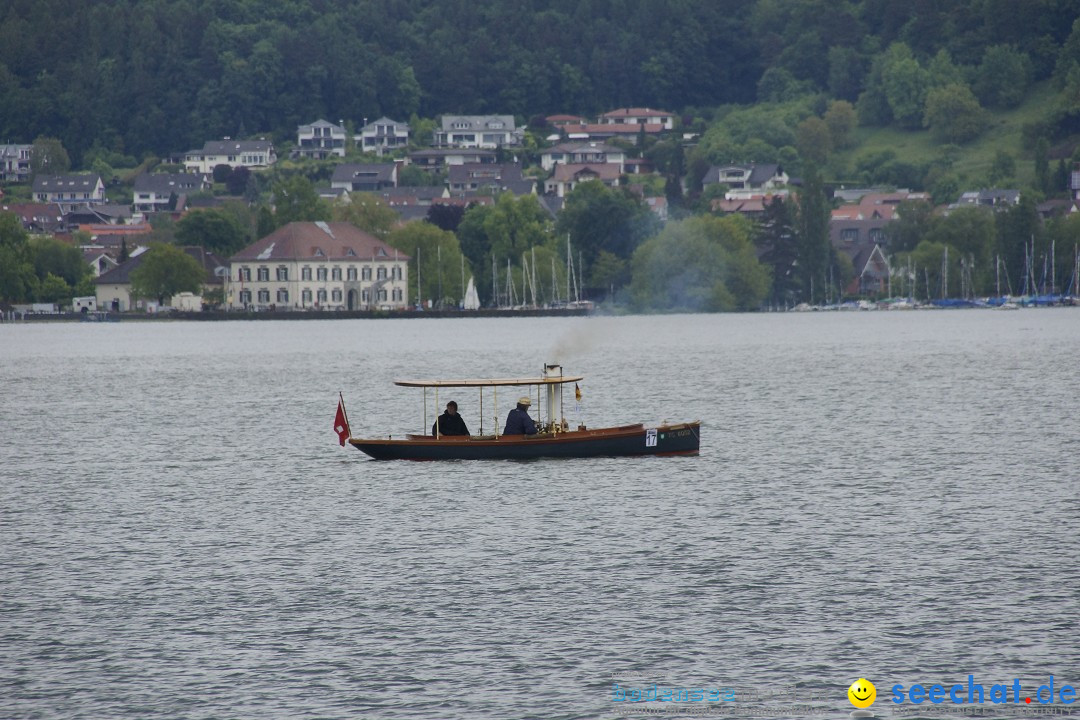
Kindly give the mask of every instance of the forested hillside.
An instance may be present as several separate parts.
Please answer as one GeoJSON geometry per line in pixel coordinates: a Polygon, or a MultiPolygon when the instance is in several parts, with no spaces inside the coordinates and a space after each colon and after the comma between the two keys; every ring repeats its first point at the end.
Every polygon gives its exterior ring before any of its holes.
{"type": "Polygon", "coordinates": [[[1064,83],[1072,62],[1080,60],[1080,37],[1069,39],[1080,0],[764,0],[652,1],[642,0],[129,0],[9,0],[0,7],[0,141],[28,142],[41,135],[58,137],[77,162],[94,145],[138,157],[186,150],[214,137],[272,133],[287,139],[299,124],[319,117],[356,122],[386,114],[400,119],[451,112],[500,112],[526,117],[557,112],[591,113],[629,104],[662,107],[692,117],[707,108],[816,93],[857,103],[862,122],[920,127],[924,111],[900,97],[906,89],[925,96],[927,83],[911,73],[912,63],[930,75],[960,71],[954,80],[972,88],[984,107],[1009,106],[1029,83],[1058,74],[1064,83]],[[1003,88],[994,73],[1006,72],[1009,85],[1003,88]]]}

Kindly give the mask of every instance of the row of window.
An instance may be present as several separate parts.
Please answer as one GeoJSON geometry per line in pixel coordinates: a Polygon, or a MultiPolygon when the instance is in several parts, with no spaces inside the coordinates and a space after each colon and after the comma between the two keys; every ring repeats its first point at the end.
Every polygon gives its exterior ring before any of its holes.
{"type": "MultiPolygon", "coordinates": [[[[329,272],[330,279],[334,281],[342,281],[342,269],[338,267],[329,268],[323,267],[318,267],[315,274],[318,281],[327,281],[329,272]]],[[[389,279],[400,280],[404,277],[401,266],[396,266],[392,268],[378,267],[376,271],[376,279],[381,280],[389,279]]],[[[264,266],[257,268],[257,281],[266,282],[270,281],[270,269],[264,266]]],[[[285,266],[278,266],[276,270],[276,281],[288,281],[289,269],[285,266]]],[[[251,282],[251,268],[241,267],[238,271],[237,280],[251,282]]],[[[312,269],[309,265],[301,268],[301,281],[312,281],[312,269]]],[[[347,281],[356,281],[358,274],[357,268],[352,266],[347,268],[346,277],[347,281]]],[[[364,267],[361,272],[362,280],[368,281],[372,280],[372,267],[364,267]]]]}
{"type": "MultiPolygon", "coordinates": [[[[321,289],[314,293],[309,289],[301,291],[301,301],[304,306],[312,304],[313,297],[317,298],[318,304],[326,304],[328,296],[326,289],[321,289]]],[[[377,291],[377,302],[386,302],[390,296],[394,302],[401,302],[404,298],[403,290],[396,288],[390,293],[384,288],[377,291]]],[[[289,300],[289,290],[280,287],[276,294],[276,304],[288,305],[289,300]]],[[[257,299],[260,304],[269,304],[271,296],[270,291],[266,289],[257,291],[257,299]]],[[[251,304],[253,295],[251,290],[242,290],[239,295],[240,302],[245,305],[251,304]]],[[[341,303],[343,299],[343,293],[341,289],[334,289],[328,294],[334,303],[341,303]]],[[[371,302],[371,291],[366,289],[361,291],[361,303],[366,304],[371,302]]]]}
{"type": "MultiPolygon", "coordinates": [[[[91,199],[92,197],[90,193],[73,193],[75,192],[69,194],[69,199],[73,200],[84,199],[91,199]]],[[[49,193],[38,193],[37,198],[43,202],[50,202],[49,193]]],[[[55,201],[60,201],[65,199],[63,192],[56,193],[55,201]]]]}
{"type": "MultiPolygon", "coordinates": [[[[844,242],[858,242],[860,238],[860,233],[858,228],[846,228],[841,231],[841,237],[844,242]]],[[[877,243],[884,243],[886,236],[883,228],[872,228],[868,230],[869,241],[877,243]]]]}

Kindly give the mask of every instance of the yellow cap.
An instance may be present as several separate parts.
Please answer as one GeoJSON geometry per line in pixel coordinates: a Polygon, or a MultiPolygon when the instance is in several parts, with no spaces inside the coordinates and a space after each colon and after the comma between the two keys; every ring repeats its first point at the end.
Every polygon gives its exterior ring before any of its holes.
{"type": "Polygon", "coordinates": [[[518,399],[518,404],[527,406],[531,406],[531,400],[529,396],[523,396],[518,399]]]}

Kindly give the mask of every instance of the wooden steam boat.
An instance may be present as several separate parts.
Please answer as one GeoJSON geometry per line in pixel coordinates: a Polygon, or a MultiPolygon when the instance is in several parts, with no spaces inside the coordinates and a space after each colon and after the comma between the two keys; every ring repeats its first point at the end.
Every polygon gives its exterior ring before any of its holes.
{"type": "Polygon", "coordinates": [[[700,443],[700,421],[649,426],[639,423],[604,428],[570,427],[563,413],[563,394],[566,385],[573,384],[576,391],[582,376],[563,376],[561,365],[545,365],[541,377],[523,378],[437,380],[398,380],[396,386],[424,388],[424,424],[428,422],[427,402],[428,390],[434,389],[436,414],[439,412],[438,390],[452,388],[478,388],[480,393],[480,435],[409,434],[399,439],[365,439],[352,437],[342,401],[335,424],[340,439],[376,459],[435,460],[525,459],[559,457],[578,458],[613,456],[655,456],[698,455],[700,443]],[[536,434],[499,434],[498,389],[508,387],[529,387],[529,399],[536,397],[536,434]],[[483,423],[484,391],[487,387],[492,391],[492,403],[496,409],[494,434],[484,434],[483,423]]]}

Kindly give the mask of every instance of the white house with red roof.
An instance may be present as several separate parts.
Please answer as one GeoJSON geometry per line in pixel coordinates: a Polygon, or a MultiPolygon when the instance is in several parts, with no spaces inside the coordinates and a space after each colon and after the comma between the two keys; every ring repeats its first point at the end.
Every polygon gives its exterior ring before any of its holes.
{"type": "Polygon", "coordinates": [[[211,175],[216,165],[227,165],[232,168],[245,167],[252,169],[268,167],[276,162],[277,158],[272,142],[266,140],[238,141],[227,138],[221,141],[207,141],[201,150],[192,150],[186,153],[184,159],[185,172],[211,175]]]}
{"type": "Polygon", "coordinates": [[[230,260],[229,280],[225,292],[229,309],[332,310],[405,309],[408,299],[408,256],[392,248],[380,240],[348,223],[338,222],[293,222],[282,227],[235,254],[230,260]]]}
{"type": "Polygon", "coordinates": [[[540,156],[542,169],[549,172],[558,164],[614,163],[623,166],[627,156],[623,149],[600,142],[592,141],[582,142],[563,142],[543,151],[540,156]]]}
{"type": "Polygon", "coordinates": [[[554,174],[545,182],[545,193],[559,197],[564,197],[582,182],[593,180],[599,181],[609,187],[616,187],[622,172],[622,168],[619,164],[611,163],[593,163],[589,164],[556,164],[554,174]]]}
{"type": "Polygon", "coordinates": [[[674,114],[670,112],[648,108],[628,108],[617,109],[603,114],[599,117],[599,124],[634,125],[659,125],[665,130],[672,130],[674,126],[674,114]]]}

